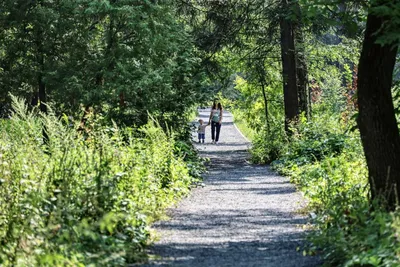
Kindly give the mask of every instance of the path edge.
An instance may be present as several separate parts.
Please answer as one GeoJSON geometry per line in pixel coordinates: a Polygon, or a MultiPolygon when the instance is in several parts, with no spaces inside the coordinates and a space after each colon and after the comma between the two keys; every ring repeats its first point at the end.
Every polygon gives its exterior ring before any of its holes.
{"type": "Polygon", "coordinates": [[[252,144],[252,143],[240,130],[235,123],[235,117],[233,113],[231,111],[227,110],[227,112],[228,112],[232,115],[233,121],[233,125],[234,125],[236,129],[240,134],[248,143],[252,144]]]}

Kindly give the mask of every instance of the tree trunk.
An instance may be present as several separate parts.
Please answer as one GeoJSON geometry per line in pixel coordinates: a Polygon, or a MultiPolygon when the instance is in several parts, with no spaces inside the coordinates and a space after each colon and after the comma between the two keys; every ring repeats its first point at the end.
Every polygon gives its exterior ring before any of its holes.
{"type": "MultiPolygon", "coordinates": [[[[45,64],[43,43],[42,43],[44,39],[42,31],[38,29],[36,37],[37,55],[37,59],[38,69],[37,73],[38,91],[38,96],[40,103],[40,111],[46,114],[47,114],[47,102],[46,85],[43,79],[44,70],[45,70],[44,64],[45,64]]],[[[49,142],[49,138],[46,126],[44,123],[43,125],[42,133],[43,137],[43,142],[46,144],[50,143],[49,142]]]]}
{"type": "Polygon", "coordinates": [[[269,133],[270,127],[269,121],[268,108],[268,101],[265,88],[265,83],[262,79],[261,84],[262,90],[264,102],[265,110],[266,124],[267,130],[269,133]]]}
{"type": "Polygon", "coordinates": [[[269,122],[268,107],[268,100],[265,88],[266,84],[266,75],[264,63],[264,59],[261,64],[258,61],[257,67],[257,71],[259,76],[259,80],[261,87],[263,96],[264,104],[265,115],[267,131],[269,132],[270,126],[269,122]]]}
{"type": "Polygon", "coordinates": [[[382,37],[381,26],[386,24],[391,19],[386,17],[378,17],[370,13],[368,16],[364,41],[359,63],[358,90],[358,99],[359,111],[358,122],[369,173],[369,180],[372,199],[378,199],[383,200],[388,210],[394,210],[399,200],[400,192],[400,141],[399,130],[396,121],[391,91],[394,65],[396,60],[397,46],[393,44],[387,44],[383,46],[376,43],[377,38],[382,37]]]}
{"type": "Polygon", "coordinates": [[[308,71],[306,59],[305,55],[304,42],[304,38],[301,25],[300,23],[295,26],[296,53],[296,62],[297,84],[297,88],[299,95],[299,106],[300,112],[304,112],[309,121],[311,117],[311,106],[310,93],[310,89],[308,85],[308,71]]]}
{"type": "Polygon", "coordinates": [[[46,104],[47,100],[46,89],[46,85],[43,79],[44,67],[44,51],[42,43],[43,39],[43,35],[41,31],[42,30],[38,30],[36,37],[37,55],[37,59],[38,69],[37,73],[38,91],[38,95],[40,103],[40,110],[45,113],[47,113],[47,106],[46,104]]]}
{"type": "Polygon", "coordinates": [[[299,108],[300,112],[304,112],[309,121],[311,117],[311,109],[310,90],[308,84],[308,71],[307,64],[305,56],[305,45],[303,31],[302,33],[303,27],[301,11],[300,6],[298,2],[292,2],[292,6],[293,4],[296,17],[296,22],[294,26],[294,30],[296,54],[296,65],[297,81],[297,85],[299,96],[299,108]]]}
{"type": "Polygon", "coordinates": [[[43,80],[43,75],[41,70],[40,69],[38,76],[39,97],[40,103],[40,110],[45,113],[47,113],[47,107],[46,102],[47,98],[46,93],[46,86],[43,80]]]}
{"type": "Polygon", "coordinates": [[[299,108],[300,112],[304,112],[308,120],[311,118],[311,102],[309,96],[310,96],[307,75],[307,67],[306,60],[304,54],[304,46],[303,48],[304,41],[302,37],[302,33],[296,32],[296,48],[297,48],[296,55],[296,64],[297,80],[297,84],[299,96],[299,108]],[[299,47],[297,44],[300,44],[299,47]]]}
{"type": "MultiPolygon", "coordinates": [[[[285,119],[285,128],[286,132],[289,132],[289,122],[296,120],[298,113],[299,109],[298,104],[298,95],[296,81],[296,69],[295,50],[293,29],[293,25],[291,21],[283,15],[280,21],[281,39],[282,72],[283,80],[284,97],[285,119]]],[[[288,10],[288,4],[287,0],[282,0],[282,4],[283,10],[288,10]]]]}

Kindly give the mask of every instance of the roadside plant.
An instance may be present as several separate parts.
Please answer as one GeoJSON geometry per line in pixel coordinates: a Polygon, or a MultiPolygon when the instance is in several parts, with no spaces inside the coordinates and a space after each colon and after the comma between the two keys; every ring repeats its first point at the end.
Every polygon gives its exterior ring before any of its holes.
{"type": "MultiPolygon", "coordinates": [[[[117,127],[117,125],[100,125],[101,118],[95,118],[87,123],[84,133],[77,131],[79,124],[66,116],[58,117],[50,110],[47,116],[34,109],[30,111],[23,102],[14,98],[14,111],[10,119],[1,121],[0,142],[0,266],[26,266],[30,265],[51,266],[85,266],[89,265],[106,266],[121,266],[138,261],[145,256],[143,249],[149,239],[149,225],[162,214],[166,208],[188,193],[194,179],[190,172],[199,180],[199,175],[196,171],[200,166],[184,160],[185,155],[181,151],[181,145],[175,141],[173,130],[166,132],[156,123],[152,121],[138,130],[117,127]]],[[[197,157],[193,156],[190,161],[195,162],[197,157]]],[[[191,151],[190,147],[185,147],[187,153],[191,151]]]]}

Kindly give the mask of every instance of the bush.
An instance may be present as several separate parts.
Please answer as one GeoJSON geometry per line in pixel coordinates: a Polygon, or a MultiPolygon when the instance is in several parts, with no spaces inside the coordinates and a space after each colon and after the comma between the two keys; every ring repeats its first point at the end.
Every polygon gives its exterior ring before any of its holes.
{"type": "MultiPolygon", "coordinates": [[[[85,136],[76,131],[77,124],[65,116],[60,119],[52,115],[40,115],[34,111],[30,112],[21,102],[15,102],[15,111],[10,120],[1,124],[0,137],[0,266],[25,266],[32,265],[55,266],[85,266],[91,264],[102,266],[123,266],[130,262],[135,262],[143,256],[141,252],[149,237],[148,225],[156,219],[166,207],[188,193],[193,178],[189,173],[193,173],[196,167],[189,167],[183,158],[181,144],[175,141],[173,132],[168,134],[152,122],[141,128],[138,133],[129,128],[119,129],[116,125],[108,126],[100,126],[96,123],[88,124],[85,136]],[[48,136],[44,139],[43,130],[48,136]]],[[[187,146],[185,151],[192,151],[187,146]]],[[[195,155],[190,160],[195,161],[195,155]]]]}
{"type": "Polygon", "coordinates": [[[270,162],[275,159],[272,164],[273,168],[283,175],[289,176],[294,183],[302,190],[309,201],[309,209],[314,219],[313,230],[309,237],[311,246],[305,250],[312,254],[321,253],[326,265],[331,266],[397,266],[400,261],[400,212],[388,213],[377,204],[369,201],[369,186],[367,178],[367,169],[358,133],[352,132],[345,132],[338,122],[331,118],[317,118],[312,122],[308,123],[303,120],[293,129],[289,140],[282,131],[275,130],[274,138],[268,138],[266,132],[259,135],[253,144],[252,152],[254,162],[270,162]]]}
{"type": "Polygon", "coordinates": [[[296,162],[298,164],[303,164],[320,160],[326,156],[339,155],[348,144],[349,136],[343,134],[343,129],[332,126],[338,124],[332,118],[319,118],[311,122],[307,122],[304,117],[300,117],[300,122],[296,125],[292,125],[291,130],[292,134],[288,136],[280,124],[273,124],[269,131],[265,130],[260,132],[254,139],[253,146],[251,150],[253,162],[260,163],[270,163],[275,160],[283,160],[296,162]]]}
{"type": "Polygon", "coordinates": [[[317,147],[312,145],[313,140],[305,136],[291,145],[293,153],[285,156],[279,161],[275,161],[273,167],[281,173],[291,177],[291,180],[299,186],[309,201],[309,208],[314,216],[314,230],[310,236],[311,245],[309,250],[312,254],[322,252],[326,265],[333,266],[397,266],[400,260],[399,223],[400,214],[396,212],[391,214],[386,212],[378,204],[369,202],[369,186],[367,178],[367,170],[365,160],[362,156],[362,150],[360,141],[355,134],[345,134],[335,136],[334,142],[324,142],[331,145],[323,146],[316,136],[317,147]],[[339,137],[339,145],[337,145],[336,137],[339,137]],[[307,147],[310,143],[310,149],[302,149],[307,147]]]}
{"type": "Polygon", "coordinates": [[[275,160],[279,158],[287,151],[288,147],[288,141],[283,129],[275,127],[268,131],[265,129],[259,134],[254,137],[253,144],[250,150],[251,154],[251,161],[255,163],[270,163],[275,160]]]}

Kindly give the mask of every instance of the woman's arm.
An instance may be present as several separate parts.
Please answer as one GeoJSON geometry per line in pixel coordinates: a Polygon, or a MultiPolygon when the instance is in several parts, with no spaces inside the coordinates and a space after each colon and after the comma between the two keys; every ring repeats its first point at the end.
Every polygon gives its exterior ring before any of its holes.
{"type": "Polygon", "coordinates": [[[211,122],[212,114],[212,108],[210,112],[209,120],[208,124],[212,123],[211,122]]]}
{"type": "Polygon", "coordinates": [[[219,124],[223,123],[222,122],[223,114],[223,109],[220,110],[220,115],[219,124]]]}

